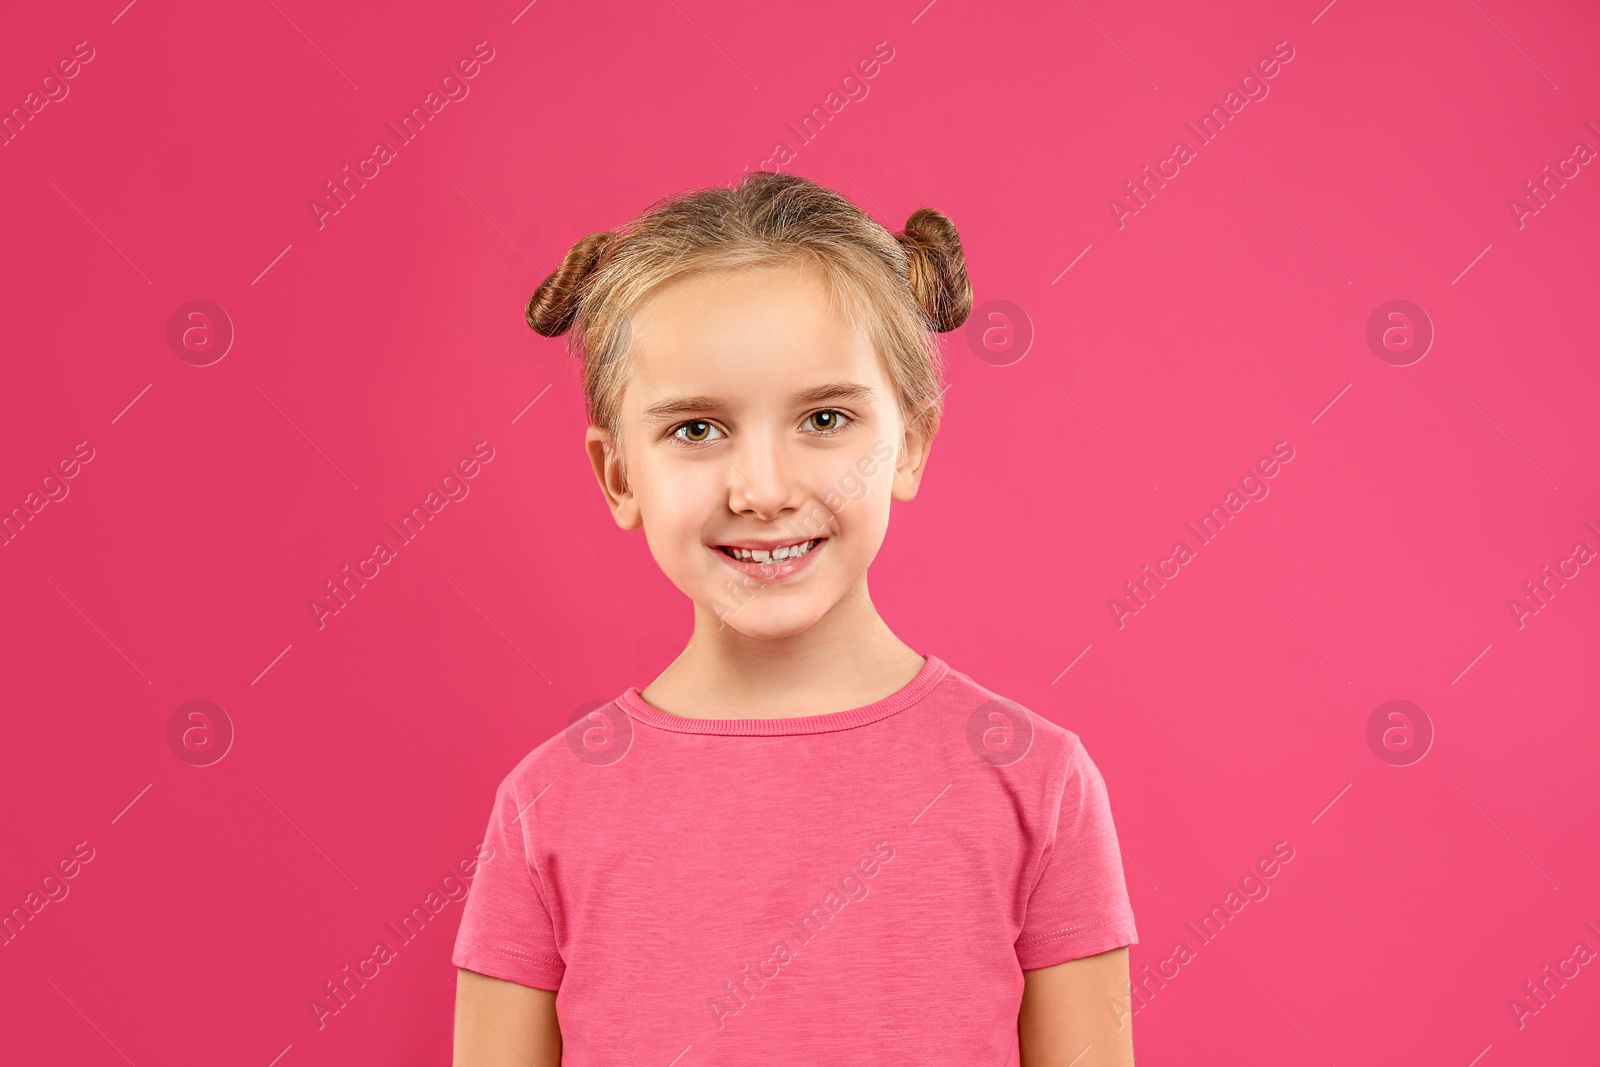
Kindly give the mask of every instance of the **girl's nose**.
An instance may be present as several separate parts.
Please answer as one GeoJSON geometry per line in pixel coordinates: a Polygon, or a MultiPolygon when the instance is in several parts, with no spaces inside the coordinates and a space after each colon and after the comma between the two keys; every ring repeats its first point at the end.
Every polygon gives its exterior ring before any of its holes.
{"type": "Polygon", "coordinates": [[[804,491],[795,465],[782,444],[771,441],[752,441],[746,437],[747,447],[729,450],[729,502],[731,510],[741,513],[750,513],[764,521],[774,520],[786,511],[799,508],[804,501],[804,491]]]}

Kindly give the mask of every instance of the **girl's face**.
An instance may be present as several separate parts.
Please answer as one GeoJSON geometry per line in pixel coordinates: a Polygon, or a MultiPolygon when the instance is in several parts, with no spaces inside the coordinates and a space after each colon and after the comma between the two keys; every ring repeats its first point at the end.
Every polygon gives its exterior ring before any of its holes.
{"type": "Polygon", "coordinates": [[[915,496],[929,445],[911,436],[900,451],[902,424],[896,393],[866,333],[829,308],[823,277],[803,265],[787,265],[695,275],[669,284],[650,296],[633,318],[629,377],[621,404],[621,465],[605,429],[589,427],[587,448],[616,520],[625,530],[643,526],[652,555],[668,578],[701,609],[752,638],[783,638],[810,628],[845,597],[865,574],[886,534],[891,499],[910,500],[915,496]]]}

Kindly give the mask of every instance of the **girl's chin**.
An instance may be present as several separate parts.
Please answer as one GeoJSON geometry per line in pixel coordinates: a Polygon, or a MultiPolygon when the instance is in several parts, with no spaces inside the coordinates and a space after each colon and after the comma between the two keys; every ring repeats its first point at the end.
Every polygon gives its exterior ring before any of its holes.
{"type": "Polygon", "coordinates": [[[755,595],[741,604],[730,606],[727,597],[715,598],[705,605],[718,622],[718,629],[732,629],[751,639],[773,640],[791,637],[804,632],[816,624],[833,605],[821,603],[819,598],[791,594],[779,595],[770,592],[755,595]]]}

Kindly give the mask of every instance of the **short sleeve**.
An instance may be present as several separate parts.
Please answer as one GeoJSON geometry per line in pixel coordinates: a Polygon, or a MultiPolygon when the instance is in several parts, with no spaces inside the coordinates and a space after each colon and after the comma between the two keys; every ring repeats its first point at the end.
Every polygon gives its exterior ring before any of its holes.
{"type": "Polygon", "coordinates": [[[510,777],[499,786],[480,855],[478,870],[468,893],[452,957],[454,966],[531,987],[551,991],[558,990],[564,970],[540,874],[528,858],[525,815],[534,797],[521,797],[514,781],[510,777]]]}
{"type": "Polygon", "coordinates": [[[1057,813],[1055,830],[1040,859],[1036,879],[1027,903],[1022,930],[1015,945],[1022,970],[1041,968],[1135,944],[1138,940],[1105,782],[1079,740],[1074,735],[1057,813]]]}

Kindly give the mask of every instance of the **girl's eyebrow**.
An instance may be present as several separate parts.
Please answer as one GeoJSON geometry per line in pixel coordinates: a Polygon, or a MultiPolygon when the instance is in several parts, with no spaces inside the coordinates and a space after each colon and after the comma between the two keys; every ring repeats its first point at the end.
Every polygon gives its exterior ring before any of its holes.
{"type": "MultiPolygon", "coordinates": [[[[648,423],[661,422],[686,415],[721,410],[726,404],[722,399],[707,395],[666,398],[647,407],[642,414],[642,420],[648,423]]],[[[796,405],[829,402],[869,401],[876,396],[875,390],[864,385],[848,382],[833,382],[796,393],[792,399],[796,405]]]]}
{"type": "Polygon", "coordinates": [[[874,390],[864,385],[848,382],[834,382],[795,394],[793,400],[797,405],[833,401],[847,402],[852,401],[871,401],[876,395],[874,390]]]}
{"type": "Polygon", "coordinates": [[[662,400],[646,408],[642,415],[643,421],[647,423],[663,422],[683,415],[700,413],[719,409],[722,405],[722,400],[711,396],[690,396],[662,400]]]}

